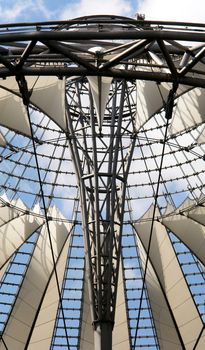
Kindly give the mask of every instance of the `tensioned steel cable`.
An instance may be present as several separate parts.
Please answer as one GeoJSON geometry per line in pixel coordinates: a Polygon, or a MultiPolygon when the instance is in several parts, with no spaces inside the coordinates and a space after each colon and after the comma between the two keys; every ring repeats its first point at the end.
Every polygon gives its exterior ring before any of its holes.
{"type": "Polygon", "coordinates": [[[1,339],[6,349],[7,350],[9,350],[2,336],[1,339]]]}
{"type": "Polygon", "coordinates": [[[22,96],[22,99],[24,104],[26,108],[28,119],[31,133],[32,145],[33,143],[34,156],[36,164],[36,168],[38,176],[39,182],[40,191],[43,205],[44,215],[45,213],[46,226],[48,234],[51,252],[53,264],[53,266],[56,282],[59,298],[60,307],[62,314],[63,323],[65,331],[66,337],[67,346],[69,350],[70,350],[70,348],[68,336],[66,323],[63,306],[59,281],[57,271],[55,258],[50,229],[45,200],[43,188],[39,166],[36,148],[31,121],[29,109],[29,103],[30,97],[28,89],[26,80],[24,76],[19,76],[21,77],[16,76],[16,79],[19,86],[19,90],[22,96]]]}
{"type": "Polygon", "coordinates": [[[139,327],[140,317],[142,307],[143,297],[145,286],[146,280],[146,276],[148,265],[152,239],[154,224],[155,214],[157,206],[158,196],[159,191],[161,174],[162,174],[163,162],[165,150],[167,135],[168,132],[169,122],[172,116],[173,107],[174,103],[174,96],[177,89],[177,85],[173,85],[173,88],[169,93],[166,105],[166,109],[165,116],[166,120],[164,137],[163,142],[160,165],[159,170],[157,184],[157,186],[154,198],[154,205],[151,223],[149,241],[148,240],[147,254],[144,269],[144,274],[142,284],[142,288],[140,297],[139,308],[137,319],[134,341],[133,349],[135,349],[136,345],[138,331],[139,327]]]}

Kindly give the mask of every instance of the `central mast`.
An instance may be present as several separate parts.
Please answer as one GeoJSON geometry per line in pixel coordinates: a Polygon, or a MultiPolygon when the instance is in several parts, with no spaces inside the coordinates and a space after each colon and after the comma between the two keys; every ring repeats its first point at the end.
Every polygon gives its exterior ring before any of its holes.
{"type": "Polygon", "coordinates": [[[114,325],[117,286],[120,258],[120,251],[127,178],[135,144],[134,113],[132,99],[132,90],[133,86],[124,80],[120,81],[113,81],[109,78],[103,77],[89,77],[85,79],[77,79],[70,86],[70,97],[67,101],[67,108],[68,138],[79,186],[82,212],[83,230],[85,243],[86,269],[92,322],[94,331],[94,342],[96,350],[112,350],[112,332],[114,325]],[[85,98],[89,111],[85,113],[83,106],[85,98]]]}

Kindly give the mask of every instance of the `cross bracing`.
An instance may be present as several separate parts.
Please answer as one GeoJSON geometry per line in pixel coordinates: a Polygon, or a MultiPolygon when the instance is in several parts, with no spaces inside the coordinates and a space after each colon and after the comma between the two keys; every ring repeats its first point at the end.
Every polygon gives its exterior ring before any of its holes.
{"type": "Polygon", "coordinates": [[[81,350],[112,349],[197,349],[204,349],[204,307],[205,303],[204,246],[204,93],[204,24],[143,21],[114,16],[90,16],[62,22],[28,23],[0,25],[0,131],[1,159],[0,256],[1,270],[0,305],[1,349],[77,349],[81,350]]]}

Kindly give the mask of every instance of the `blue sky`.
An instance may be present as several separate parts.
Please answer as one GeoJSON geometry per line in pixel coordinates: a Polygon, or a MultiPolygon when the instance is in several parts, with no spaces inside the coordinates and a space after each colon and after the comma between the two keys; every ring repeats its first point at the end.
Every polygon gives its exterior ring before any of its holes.
{"type": "Polygon", "coordinates": [[[134,17],[137,12],[144,13],[147,19],[177,20],[186,21],[205,22],[205,0],[144,0],[87,0],[0,0],[0,23],[4,23],[26,21],[57,20],[62,19],[69,19],[83,15],[94,14],[114,14],[134,17]]]}

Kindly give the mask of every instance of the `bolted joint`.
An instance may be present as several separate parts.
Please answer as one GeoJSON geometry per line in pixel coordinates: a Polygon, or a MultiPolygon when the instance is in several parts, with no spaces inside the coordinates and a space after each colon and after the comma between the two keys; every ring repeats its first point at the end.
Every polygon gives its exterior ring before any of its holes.
{"type": "Polygon", "coordinates": [[[29,104],[30,98],[30,94],[28,90],[27,82],[24,76],[22,75],[16,75],[16,80],[18,84],[20,93],[22,97],[23,103],[26,106],[30,105],[29,104]]]}

